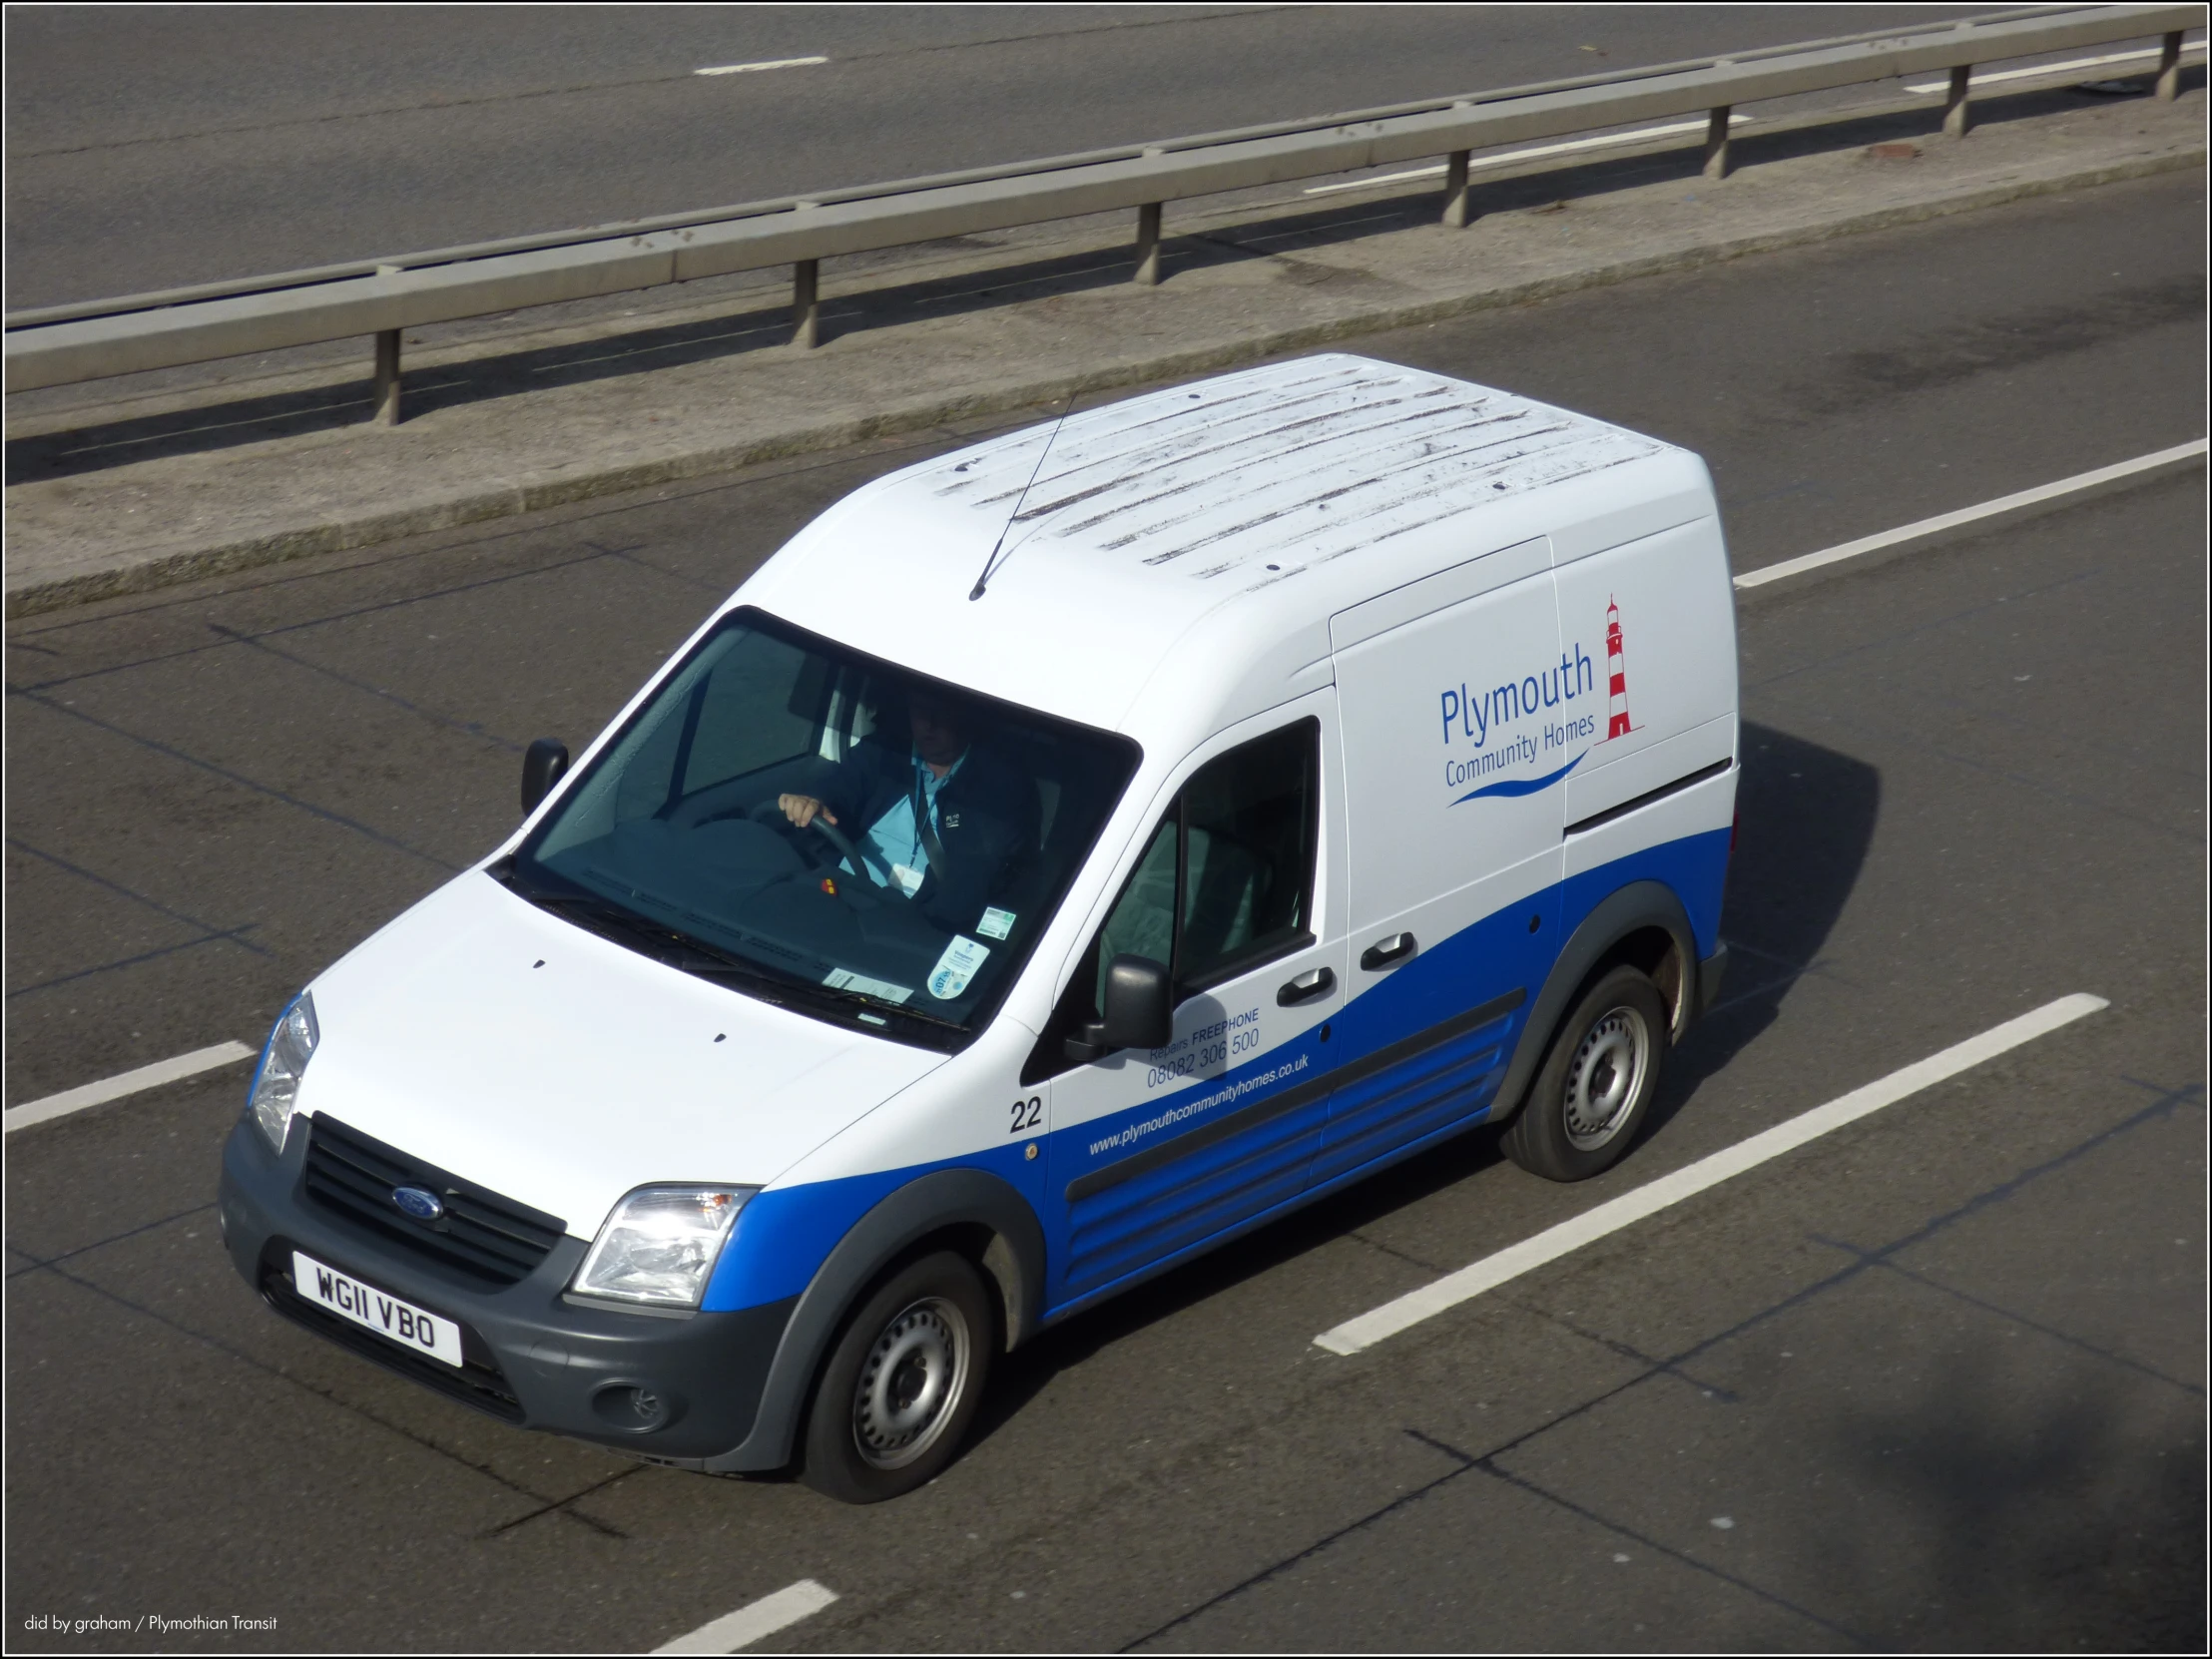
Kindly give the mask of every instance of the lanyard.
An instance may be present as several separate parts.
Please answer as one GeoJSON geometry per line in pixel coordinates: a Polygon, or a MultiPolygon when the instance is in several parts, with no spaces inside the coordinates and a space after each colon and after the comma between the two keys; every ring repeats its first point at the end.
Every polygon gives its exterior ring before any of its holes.
{"type": "MultiPolygon", "coordinates": [[[[941,881],[944,877],[945,856],[943,847],[932,823],[933,797],[925,788],[922,767],[917,763],[914,772],[914,780],[910,806],[913,818],[916,843],[929,868],[941,881]]],[[[938,781],[938,794],[949,780],[950,773],[938,781]]]]}

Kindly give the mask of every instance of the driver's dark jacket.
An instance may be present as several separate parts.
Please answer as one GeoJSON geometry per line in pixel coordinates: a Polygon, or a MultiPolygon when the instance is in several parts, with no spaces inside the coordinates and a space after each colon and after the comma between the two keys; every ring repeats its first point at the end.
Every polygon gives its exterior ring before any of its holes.
{"type": "MultiPolygon", "coordinates": [[[[944,873],[930,869],[912,899],[927,919],[949,930],[973,933],[984,908],[1000,895],[1020,861],[1036,851],[1039,831],[1039,800],[1032,780],[985,748],[973,745],[935,794],[935,823],[943,853],[944,873]]],[[[911,799],[915,775],[910,749],[863,741],[842,762],[819,762],[808,792],[824,802],[854,846],[864,848],[868,830],[901,799],[911,799]]]]}

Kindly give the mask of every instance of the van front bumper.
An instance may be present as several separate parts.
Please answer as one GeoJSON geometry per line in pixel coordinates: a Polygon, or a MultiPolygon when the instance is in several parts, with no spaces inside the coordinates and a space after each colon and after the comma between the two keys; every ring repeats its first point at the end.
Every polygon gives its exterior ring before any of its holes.
{"type": "Polygon", "coordinates": [[[748,1440],[768,1375],[796,1299],[729,1313],[643,1313],[573,1300],[565,1292],[589,1245],[563,1237],[527,1277],[509,1286],[491,1287],[424,1257],[306,1196],[304,1178],[309,1119],[299,1118],[279,1157],[251,1122],[242,1118],[226,1144],[218,1202],[224,1241],[238,1271],[276,1313],[364,1358],[508,1422],[603,1444],[650,1460],[693,1465],[722,1457],[748,1440]],[[460,1326],[464,1365],[450,1367],[351,1323],[297,1293],[291,1282],[294,1251],[460,1326]]]}

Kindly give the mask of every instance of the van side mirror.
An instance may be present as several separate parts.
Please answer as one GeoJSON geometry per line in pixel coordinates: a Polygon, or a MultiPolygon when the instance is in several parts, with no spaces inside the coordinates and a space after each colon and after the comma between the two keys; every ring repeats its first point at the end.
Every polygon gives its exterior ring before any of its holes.
{"type": "Polygon", "coordinates": [[[1108,964],[1103,998],[1104,1018],[1083,1023],[1068,1038],[1064,1047],[1071,1060],[1090,1061],[1121,1048],[1159,1048],[1172,1041],[1173,1025],[1172,986],[1168,968],[1149,958],[1121,953],[1108,964]]]}
{"type": "Polygon", "coordinates": [[[526,749],[522,764],[521,805],[525,815],[533,812],[567,771],[571,759],[566,746],[556,740],[542,738],[532,742],[526,749]]]}

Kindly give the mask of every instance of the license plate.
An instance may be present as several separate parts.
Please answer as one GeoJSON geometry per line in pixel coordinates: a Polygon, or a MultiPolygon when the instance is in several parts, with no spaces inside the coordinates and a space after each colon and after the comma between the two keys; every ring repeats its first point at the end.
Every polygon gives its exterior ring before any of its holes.
{"type": "Polygon", "coordinates": [[[295,1251],[293,1280],[297,1295],[419,1354],[457,1368],[463,1365],[459,1325],[406,1303],[295,1251]]]}

